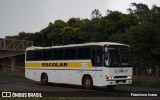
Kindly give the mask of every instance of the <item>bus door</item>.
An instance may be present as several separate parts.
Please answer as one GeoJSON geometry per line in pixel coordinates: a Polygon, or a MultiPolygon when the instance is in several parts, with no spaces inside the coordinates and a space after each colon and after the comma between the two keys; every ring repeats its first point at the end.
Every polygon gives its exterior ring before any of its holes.
{"type": "Polygon", "coordinates": [[[102,60],[103,56],[101,55],[103,55],[102,51],[102,47],[94,47],[96,48],[92,48],[92,65],[95,71],[94,72],[94,79],[95,81],[93,82],[97,82],[93,84],[101,84],[101,78],[103,75],[102,76],[103,72],[102,73],[103,69],[103,61],[102,60]]]}

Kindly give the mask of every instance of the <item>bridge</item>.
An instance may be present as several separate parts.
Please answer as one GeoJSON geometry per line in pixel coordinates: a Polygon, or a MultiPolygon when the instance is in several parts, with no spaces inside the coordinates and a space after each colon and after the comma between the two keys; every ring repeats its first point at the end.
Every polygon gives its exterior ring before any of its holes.
{"type": "Polygon", "coordinates": [[[21,51],[25,51],[26,48],[33,45],[33,42],[32,41],[20,40],[6,39],[4,39],[0,38],[0,50],[8,50],[21,51]]]}
{"type": "Polygon", "coordinates": [[[24,66],[24,58],[25,50],[28,46],[29,47],[33,45],[33,42],[32,41],[20,40],[10,39],[6,39],[0,38],[0,67],[2,71],[2,67],[4,70],[8,70],[8,69],[5,68],[11,68],[10,70],[13,71],[17,70],[16,69],[16,65],[24,66]],[[20,62],[21,62],[21,64],[16,64],[20,62]]]}

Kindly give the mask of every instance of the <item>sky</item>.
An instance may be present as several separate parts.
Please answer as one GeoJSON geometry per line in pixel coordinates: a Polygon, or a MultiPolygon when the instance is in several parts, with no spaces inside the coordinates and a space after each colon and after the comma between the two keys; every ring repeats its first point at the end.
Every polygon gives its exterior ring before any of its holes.
{"type": "Polygon", "coordinates": [[[99,9],[99,10],[103,17],[104,15],[105,17],[107,9],[114,11],[119,11],[123,13],[127,13],[127,9],[129,8],[130,3],[134,3],[132,2],[147,4],[151,9],[152,5],[155,5],[160,6],[160,0],[0,0],[0,38],[4,38],[5,36],[9,36],[18,35],[20,31],[21,32],[38,32],[44,28],[48,26],[49,22],[55,23],[54,22],[55,20],[59,20],[60,19],[66,21],[73,17],[84,19],[85,18],[91,19],[91,12],[95,9],[99,9]]]}

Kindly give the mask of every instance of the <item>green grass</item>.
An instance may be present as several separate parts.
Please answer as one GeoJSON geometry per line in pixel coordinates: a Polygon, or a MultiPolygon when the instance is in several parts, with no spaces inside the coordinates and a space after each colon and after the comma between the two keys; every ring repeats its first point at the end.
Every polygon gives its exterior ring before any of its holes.
{"type": "Polygon", "coordinates": [[[153,80],[142,78],[134,80],[133,81],[132,85],[135,86],[149,87],[158,88],[160,88],[160,80],[153,80]]]}
{"type": "Polygon", "coordinates": [[[0,77],[3,78],[7,77],[16,78],[24,78],[24,76],[25,78],[24,73],[12,72],[4,72],[0,71],[0,77]]]}

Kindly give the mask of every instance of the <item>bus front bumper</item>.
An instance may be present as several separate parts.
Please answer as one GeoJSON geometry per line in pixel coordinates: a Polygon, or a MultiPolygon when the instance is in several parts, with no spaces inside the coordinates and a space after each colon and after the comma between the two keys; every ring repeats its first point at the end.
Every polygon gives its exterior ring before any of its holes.
{"type": "Polygon", "coordinates": [[[131,78],[130,80],[128,79],[125,80],[125,79],[121,80],[106,80],[104,86],[111,85],[116,85],[127,84],[131,84],[132,82],[131,78]]]}

